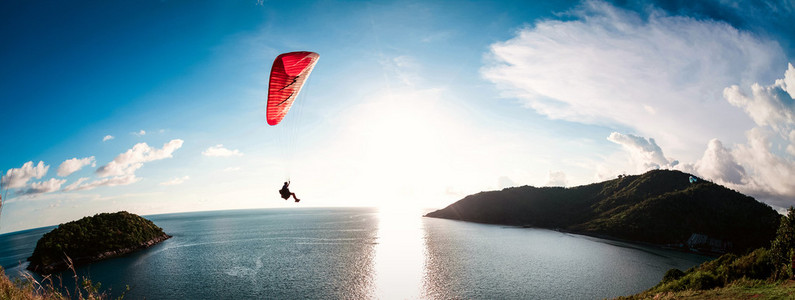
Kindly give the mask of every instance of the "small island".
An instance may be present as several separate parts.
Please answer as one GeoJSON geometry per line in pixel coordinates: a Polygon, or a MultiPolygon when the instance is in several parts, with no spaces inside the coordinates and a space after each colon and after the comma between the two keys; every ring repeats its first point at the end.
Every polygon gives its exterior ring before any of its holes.
{"type": "Polygon", "coordinates": [[[62,224],[40,238],[32,255],[27,260],[31,262],[27,269],[40,274],[50,274],[69,269],[70,259],[73,266],[79,266],[102,260],[127,254],[138,250],[147,248],[171,237],[152,222],[137,215],[124,211],[114,213],[103,213],[62,224]]]}

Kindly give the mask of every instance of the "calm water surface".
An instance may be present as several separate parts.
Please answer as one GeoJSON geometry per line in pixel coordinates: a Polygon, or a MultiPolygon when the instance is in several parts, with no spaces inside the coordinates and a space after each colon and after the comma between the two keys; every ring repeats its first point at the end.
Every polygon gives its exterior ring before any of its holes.
{"type": "MultiPolygon", "coordinates": [[[[686,269],[709,258],[701,256],[553,231],[478,224],[420,217],[421,211],[401,211],[366,208],[306,208],[302,209],[272,209],[171,214],[147,217],[175,237],[144,251],[79,268],[77,273],[89,276],[116,295],[128,284],[133,289],[124,297],[134,299],[278,298],[369,299],[599,299],[637,293],[655,285],[669,268],[686,269]]],[[[0,235],[0,262],[10,276],[15,276],[22,272],[39,236],[49,231],[51,227],[0,235]]]]}

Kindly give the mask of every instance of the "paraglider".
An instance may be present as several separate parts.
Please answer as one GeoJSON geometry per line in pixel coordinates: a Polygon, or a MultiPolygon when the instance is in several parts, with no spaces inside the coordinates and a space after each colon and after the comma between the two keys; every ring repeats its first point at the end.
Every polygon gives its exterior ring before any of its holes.
{"type": "Polygon", "coordinates": [[[303,51],[280,54],[274,61],[270,75],[269,88],[267,106],[267,121],[269,125],[275,125],[279,124],[288,112],[318,60],[319,56],[318,53],[303,51]]]}
{"type": "Polygon", "coordinates": [[[281,190],[279,190],[279,192],[282,198],[286,200],[288,200],[291,195],[294,198],[295,202],[300,202],[300,199],[297,198],[295,194],[295,193],[290,192],[289,187],[290,182],[288,181],[286,182],[284,182],[284,184],[281,190]]]}
{"type": "Polygon", "coordinates": [[[692,185],[692,183],[696,183],[698,181],[696,177],[692,176],[689,177],[689,181],[692,185]]]}
{"type": "MultiPolygon", "coordinates": [[[[319,58],[318,54],[314,52],[303,51],[280,54],[274,61],[270,75],[266,115],[267,123],[272,126],[279,124],[286,116],[319,58]]],[[[283,199],[287,200],[292,196],[297,204],[300,200],[289,189],[290,180],[287,180],[279,191],[280,195],[283,199]]]]}

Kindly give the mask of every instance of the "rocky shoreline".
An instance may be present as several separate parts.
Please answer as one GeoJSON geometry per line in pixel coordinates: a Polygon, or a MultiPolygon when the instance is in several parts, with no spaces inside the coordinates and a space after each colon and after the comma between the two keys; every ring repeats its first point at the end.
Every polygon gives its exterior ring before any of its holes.
{"type": "Polygon", "coordinates": [[[172,237],[168,234],[164,234],[133,247],[128,247],[111,251],[108,251],[92,256],[71,258],[55,263],[45,265],[32,263],[28,265],[27,270],[35,272],[44,275],[61,272],[70,268],[70,259],[72,267],[76,267],[107,259],[121,256],[141,250],[145,249],[164,241],[172,237]]]}

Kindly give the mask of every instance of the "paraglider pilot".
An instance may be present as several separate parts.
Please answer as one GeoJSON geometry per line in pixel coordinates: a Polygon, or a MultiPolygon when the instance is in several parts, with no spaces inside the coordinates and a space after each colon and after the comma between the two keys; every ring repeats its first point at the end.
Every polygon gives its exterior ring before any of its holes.
{"type": "Polygon", "coordinates": [[[291,195],[294,198],[295,202],[299,202],[301,200],[296,197],[295,193],[290,192],[289,187],[290,182],[288,181],[289,182],[284,182],[284,183],[283,187],[279,191],[280,194],[283,199],[288,200],[291,195]]]}

